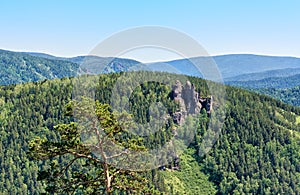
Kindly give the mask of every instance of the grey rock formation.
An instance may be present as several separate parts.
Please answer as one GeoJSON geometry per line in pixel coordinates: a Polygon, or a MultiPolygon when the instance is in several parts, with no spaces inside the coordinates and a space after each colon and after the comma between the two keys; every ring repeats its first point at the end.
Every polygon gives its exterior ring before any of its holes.
{"type": "Polygon", "coordinates": [[[174,101],[179,103],[179,109],[174,113],[173,114],[173,122],[180,125],[183,124],[185,119],[188,114],[195,114],[200,113],[201,109],[205,109],[209,115],[212,109],[212,97],[208,98],[200,98],[200,97],[199,93],[195,91],[195,86],[188,81],[185,83],[184,87],[178,79],[175,84],[172,88],[173,96],[174,101]]]}

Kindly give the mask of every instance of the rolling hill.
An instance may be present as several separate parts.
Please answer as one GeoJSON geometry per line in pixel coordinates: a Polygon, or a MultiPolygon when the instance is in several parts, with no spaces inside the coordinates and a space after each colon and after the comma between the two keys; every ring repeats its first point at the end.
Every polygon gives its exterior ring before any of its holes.
{"type": "MultiPolygon", "coordinates": [[[[260,55],[246,54],[229,54],[231,55],[212,56],[211,59],[213,59],[217,65],[222,76],[225,81],[238,81],[257,80],[264,79],[270,77],[284,77],[294,75],[300,73],[300,58],[290,57],[264,56],[260,55]]],[[[151,63],[146,64],[150,69],[165,72],[178,73],[193,76],[201,76],[188,59],[182,59],[176,60],[163,62],[151,63]]],[[[63,58],[52,56],[47,54],[39,53],[28,53],[31,55],[55,59],[65,60],[77,63],[81,63],[85,56],[70,58],[63,58]]],[[[196,61],[203,64],[207,64],[208,57],[195,57],[190,60],[196,61]]],[[[103,60],[104,58],[97,57],[93,56],[94,60],[103,60]]],[[[127,71],[129,67],[125,66],[121,71],[127,71]]],[[[133,60],[133,64],[139,64],[139,62],[133,60]]]]}
{"type": "Polygon", "coordinates": [[[295,106],[300,106],[300,98],[299,100],[300,94],[300,87],[298,84],[298,86],[290,88],[281,89],[280,87],[279,89],[273,88],[262,88],[254,89],[252,90],[261,94],[265,94],[270,96],[274,98],[282,101],[288,104],[295,106]]]}
{"type": "Polygon", "coordinates": [[[51,59],[62,60],[67,61],[78,64],[80,67],[82,69],[89,73],[96,74],[114,72],[120,72],[129,70],[132,67],[141,63],[137,61],[129,59],[119,58],[108,57],[90,56],[79,56],[70,58],[58,57],[42,53],[27,53],[30,55],[51,59]]]}
{"type": "Polygon", "coordinates": [[[259,80],[241,81],[230,81],[224,82],[229,85],[242,87],[250,89],[267,88],[283,89],[292,88],[300,85],[300,74],[297,74],[292,76],[286,77],[272,77],[259,80]]]}
{"type": "Polygon", "coordinates": [[[279,69],[294,68],[300,68],[300,59],[293,57],[287,57],[265,56],[257,55],[241,54],[231,55],[218,56],[214,57],[214,59],[218,65],[222,74],[225,79],[230,77],[237,76],[242,74],[255,73],[279,69]]]}
{"type": "MultiPolygon", "coordinates": [[[[156,169],[146,174],[149,186],[153,186],[162,193],[169,194],[283,194],[300,194],[300,188],[300,130],[300,109],[268,97],[233,87],[227,87],[226,117],[219,138],[212,149],[203,157],[198,155],[209,120],[205,113],[201,115],[197,123],[196,135],[188,147],[180,157],[180,171],[168,169],[164,171],[156,169]]],[[[44,139],[55,141],[62,139],[53,127],[58,124],[71,122],[73,118],[64,114],[68,111],[66,105],[71,101],[74,83],[73,79],[66,78],[39,82],[4,86],[0,86],[0,108],[1,112],[0,119],[0,170],[0,191],[6,194],[39,194],[45,191],[46,186],[37,180],[39,170],[47,170],[53,161],[33,161],[27,155],[29,141],[38,136],[44,139]]],[[[173,110],[170,95],[170,89],[162,86],[144,83],[141,87],[137,88],[132,98],[133,102],[137,101],[133,110],[142,112],[135,112],[135,117],[143,122],[147,117],[148,101],[153,101],[156,97],[160,97],[167,107],[173,110]]],[[[97,90],[95,96],[101,103],[110,103],[110,96],[115,83],[121,74],[99,75],[94,84],[97,90]]],[[[164,144],[173,134],[167,129],[163,129],[154,136],[141,138],[147,147],[153,147],[153,144],[164,144]]],[[[188,77],[189,81],[194,85],[197,91],[201,91],[203,95],[210,93],[204,80],[193,77],[188,77]]],[[[68,174],[82,170],[86,170],[80,160],[77,165],[68,171],[68,174]]],[[[156,77],[167,79],[175,75],[160,73],[154,73],[156,77]]],[[[124,85],[119,93],[125,93],[130,89],[131,85],[124,85]]],[[[63,157],[55,160],[59,163],[66,163],[69,157],[63,157]]],[[[123,104],[124,99],[116,99],[117,104],[123,104]]]]}
{"type": "Polygon", "coordinates": [[[31,56],[31,55],[20,53],[0,50],[0,85],[3,85],[20,83],[36,81],[48,79],[71,77],[76,75],[79,67],[78,64],[73,63],[66,61],[57,60],[53,60],[31,56]]]}
{"type": "MultiPolygon", "coordinates": [[[[300,59],[292,57],[284,57],[266,56],[247,54],[230,54],[232,55],[213,56],[212,58],[216,63],[222,76],[224,80],[229,79],[233,81],[232,77],[236,77],[240,75],[248,74],[253,73],[258,73],[267,71],[283,69],[282,70],[289,68],[289,69],[294,68],[300,68],[300,59]]],[[[178,70],[183,74],[197,76],[199,76],[194,74],[199,71],[196,70],[188,59],[182,59],[178,60],[164,62],[162,63],[168,64],[172,66],[178,70]]],[[[203,64],[207,63],[207,57],[196,57],[191,59],[203,64]]],[[[260,79],[265,78],[270,75],[261,75],[260,79]]],[[[290,71],[287,72],[290,73],[290,71]]]]}
{"type": "Polygon", "coordinates": [[[55,57],[47,54],[37,53],[29,53],[15,52],[0,50],[0,85],[4,85],[22,83],[50,79],[72,77],[77,76],[79,72],[79,74],[84,73],[95,74],[111,72],[120,72],[124,70],[128,70],[129,68],[140,63],[134,60],[118,58],[104,58],[93,56],[82,56],[71,58],[67,58],[55,57]]]}
{"type": "MultiPolygon", "coordinates": [[[[98,74],[102,73],[121,72],[138,67],[141,63],[134,60],[118,58],[106,58],[95,56],[81,56],[69,58],[58,57],[42,53],[23,53],[0,50],[0,85],[22,83],[56,78],[73,77],[80,73],[98,74]]],[[[277,57],[242,54],[237,55],[232,55],[216,56],[212,57],[217,64],[222,74],[226,84],[251,89],[255,89],[262,94],[266,94],[289,103],[293,100],[298,98],[295,93],[281,94],[286,97],[281,99],[279,93],[285,93],[294,87],[299,86],[299,81],[300,63],[298,58],[286,57],[277,57]],[[277,88],[281,90],[274,92],[277,88]],[[272,96],[273,92],[277,95],[272,96]]],[[[164,72],[169,72],[179,74],[184,74],[198,77],[202,77],[188,59],[182,59],[166,62],[152,63],[144,64],[143,68],[164,72]]],[[[207,58],[201,57],[191,59],[200,62],[207,63],[207,58]]]]}
{"type": "Polygon", "coordinates": [[[297,74],[300,74],[300,68],[286,68],[284,69],[279,69],[267,71],[265,71],[257,73],[252,73],[239,75],[234,77],[230,77],[225,79],[226,82],[231,82],[248,81],[252,81],[265,79],[270,78],[277,78],[293,76],[297,74]]]}

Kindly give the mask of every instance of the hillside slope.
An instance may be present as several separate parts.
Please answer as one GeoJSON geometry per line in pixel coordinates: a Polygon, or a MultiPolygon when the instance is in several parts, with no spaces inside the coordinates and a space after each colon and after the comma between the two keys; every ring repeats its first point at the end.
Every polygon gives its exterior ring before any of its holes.
{"type": "Polygon", "coordinates": [[[281,89],[282,88],[277,89],[275,88],[265,88],[253,89],[253,91],[255,91],[261,94],[265,94],[270,96],[274,98],[282,101],[288,104],[295,106],[300,106],[300,98],[299,100],[300,94],[300,86],[296,86],[296,87],[281,89]]]}
{"type": "Polygon", "coordinates": [[[72,77],[76,76],[78,73],[82,73],[86,72],[91,74],[95,74],[116,72],[120,72],[125,70],[129,70],[131,67],[140,63],[134,60],[118,58],[104,58],[93,56],[82,56],[71,58],[62,58],[49,55],[45,54],[35,53],[27,53],[15,52],[0,50],[0,85],[4,85],[22,83],[35,81],[39,81],[47,79],[63,78],[72,77]]]}
{"type": "MultiPolygon", "coordinates": [[[[239,75],[247,74],[252,73],[256,73],[274,70],[284,69],[291,68],[300,68],[300,59],[293,57],[286,57],[266,56],[247,54],[229,54],[231,55],[213,56],[211,57],[216,63],[222,76],[225,80],[228,78],[235,77],[239,75]]],[[[174,67],[178,70],[183,74],[197,76],[199,76],[194,74],[200,71],[196,71],[196,70],[188,59],[182,59],[178,60],[164,62],[162,63],[168,64],[174,67]]],[[[207,57],[196,57],[191,59],[200,63],[207,64],[207,57]]]]}
{"type": "MultiPolygon", "coordinates": [[[[181,157],[181,172],[169,170],[165,171],[154,170],[148,175],[149,185],[153,185],[158,189],[166,194],[184,193],[191,194],[300,194],[300,131],[300,108],[289,106],[271,98],[231,87],[227,87],[226,119],[220,137],[212,149],[203,157],[198,156],[203,137],[210,119],[204,113],[199,119],[195,137],[188,149],[181,157]]],[[[60,80],[56,79],[51,81],[4,86],[0,87],[0,108],[1,112],[0,119],[0,170],[0,191],[6,194],[39,194],[44,191],[44,186],[37,180],[38,170],[44,170],[50,165],[46,162],[31,161],[26,154],[29,140],[37,136],[43,137],[52,140],[60,139],[57,133],[53,131],[53,126],[60,123],[67,123],[73,119],[64,115],[65,106],[71,99],[73,88],[72,79],[65,79],[60,80]]],[[[135,92],[138,97],[132,99],[138,101],[134,108],[137,120],[147,120],[147,101],[153,101],[153,97],[159,97],[173,111],[172,102],[168,103],[170,90],[160,85],[145,84],[135,92]]],[[[95,84],[97,90],[95,96],[100,102],[109,103],[112,89],[120,74],[100,75],[95,84]]],[[[146,146],[153,147],[153,143],[164,144],[173,134],[167,129],[163,129],[156,135],[145,139],[146,146]]],[[[205,81],[194,77],[188,77],[195,86],[197,91],[201,91],[204,96],[209,94],[205,81]]],[[[155,73],[154,77],[167,78],[173,75],[155,73]]],[[[129,90],[130,86],[124,86],[119,93],[125,93],[129,90]]],[[[118,103],[123,104],[124,99],[118,99],[118,103]]],[[[65,159],[59,159],[62,164],[65,159]]]]}
{"type": "MultiPolygon", "coordinates": [[[[239,81],[256,80],[263,79],[271,77],[285,77],[293,75],[300,73],[300,58],[290,57],[266,56],[261,55],[245,54],[231,54],[229,55],[211,56],[210,58],[206,57],[196,57],[188,59],[182,59],[163,62],[149,63],[147,65],[151,70],[164,71],[164,72],[177,73],[193,76],[197,76],[202,77],[202,76],[199,72],[189,60],[192,60],[203,64],[207,64],[207,59],[211,59],[215,61],[218,67],[221,74],[226,81],[239,81]]],[[[31,55],[49,58],[69,61],[77,63],[81,63],[85,56],[70,58],[65,58],[57,57],[41,53],[28,53],[31,55]]],[[[105,58],[90,56],[94,60],[105,60],[105,58]]],[[[129,68],[125,66],[121,71],[125,71],[129,68]]]]}
{"type": "Polygon", "coordinates": [[[215,56],[214,59],[218,65],[223,76],[223,78],[226,78],[249,73],[255,73],[273,70],[279,69],[294,68],[300,68],[300,58],[290,57],[265,56],[260,55],[242,54],[232,54],[234,55],[215,56]]]}
{"type": "Polygon", "coordinates": [[[79,66],[77,64],[66,61],[54,60],[45,59],[45,58],[36,57],[26,54],[1,50],[0,51],[0,85],[14,84],[49,79],[69,77],[76,76],[77,72],[79,66]]]}
{"type": "Polygon", "coordinates": [[[265,71],[257,73],[244,74],[233,77],[226,78],[225,81],[233,82],[236,81],[249,81],[260,80],[270,78],[277,78],[293,76],[299,74],[300,74],[300,68],[285,68],[283,69],[277,69],[275,70],[265,71]]]}
{"type": "Polygon", "coordinates": [[[49,59],[54,59],[72,62],[77,64],[86,72],[94,74],[106,73],[121,72],[129,70],[132,67],[141,63],[137,61],[129,59],[119,58],[108,57],[90,56],[80,56],[68,58],[54,56],[42,53],[28,53],[29,55],[41,57],[49,59]]]}
{"type": "Polygon", "coordinates": [[[264,88],[273,88],[277,89],[292,88],[300,85],[300,74],[297,74],[292,76],[286,77],[272,77],[259,80],[241,81],[230,81],[226,82],[226,84],[234,86],[236,86],[253,89],[264,88]]]}

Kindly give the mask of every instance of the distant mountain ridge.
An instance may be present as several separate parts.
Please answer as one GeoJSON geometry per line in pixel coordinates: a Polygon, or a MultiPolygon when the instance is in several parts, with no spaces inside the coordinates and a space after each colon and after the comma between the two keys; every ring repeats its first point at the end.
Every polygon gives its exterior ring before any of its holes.
{"type": "MultiPolygon", "coordinates": [[[[259,80],[271,76],[263,74],[272,74],[274,73],[278,76],[290,76],[291,72],[293,73],[295,70],[300,73],[300,58],[292,57],[267,56],[251,54],[227,54],[229,55],[224,55],[208,57],[196,57],[188,59],[183,59],[168,61],[161,62],[147,63],[148,67],[153,70],[164,71],[174,73],[179,73],[187,75],[196,76],[200,76],[197,72],[199,71],[194,66],[191,61],[195,61],[198,63],[207,63],[207,59],[211,59],[214,60],[219,69],[220,72],[225,80],[237,80],[233,78],[236,77],[240,77],[239,80],[248,74],[260,73],[265,72],[265,73],[260,75],[259,80]],[[267,71],[277,71],[275,72],[269,72],[267,71]]],[[[29,53],[30,55],[41,56],[49,58],[56,58],[65,60],[77,63],[81,63],[80,62],[79,58],[92,57],[90,56],[85,56],[70,58],[64,58],[52,56],[47,54],[39,53],[29,53]]],[[[93,57],[101,59],[106,59],[105,58],[94,56],[93,57]]],[[[142,62],[131,60],[136,62],[137,64],[142,62]]],[[[251,78],[246,80],[252,80],[251,78]]],[[[126,71],[125,69],[122,71],[126,71]]]]}
{"type": "MultiPolygon", "coordinates": [[[[283,69],[292,68],[300,68],[300,58],[290,57],[263,56],[259,55],[247,54],[230,54],[228,55],[215,56],[211,57],[215,62],[218,67],[223,79],[245,74],[256,73],[267,71],[283,69]]],[[[168,64],[176,68],[184,73],[186,72],[191,76],[196,69],[194,68],[190,68],[194,66],[189,59],[182,59],[178,60],[164,62],[162,63],[168,64]],[[188,66],[189,68],[188,70],[184,69],[188,66]]],[[[209,57],[197,57],[195,58],[191,58],[192,61],[197,61],[198,63],[205,62],[209,57]]]]}
{"type": "Polygon", "coordinates": [[[266,71],[282,69],[291,68],[300,68],[300,58],[290,57],[265,56],[260,55],[246,54],[231,54],[233,55],[217,56],[213,58],[219,66],[220,71],[222,72],[223,78],[226,78],[243,74],[252,73],[256,73],[266,71]]]}
{"type": "Polygon", "coordinates": [[[51,59],[62,60],[71,62],[76,63],[84,70],[89,73],[96,74],[104,73],[117,72],[127,71],[128,70],[133,66],[142,63],[135,60],[122,58],[106,57],[102,57],[89,55],[85,56],[80,56],[68,58],[62,57],[58,57],[42,53],[27,53],[30,55],[51,59]]]}
{"type": "Polygon", "coordinates": [[[117,58],[105,58],[94,56],[80,56],[72,58],[55,57],[47,54],[37,53],[11,52],[13,51],[0,50],[0,85],[18,84],[19,83],[31,82],[49,79],[72,77],[76,76],[80,73],[87,73],[96,74],[114,72],[120,72],[124,70],[128,70],[130,67],[140,63],[134,60],[117,58]]]}
{"type": "MultiPolygon", "coordinates": [[[[27,52],[29,53],[0,50],[0,75],[2,79],[0,79],[0,85],[12,84],[26,82],[57,78],[76,76],[77,72],[85,72],[93,74],[119,72],[131,70],[142,64],[136,60],[110,57],[86,56],[79,56],[70,58],[58,57],[42,53],[27,52]],[[30,59],[31,65],[27,66],[22,66],[24,58],[30,59]]],[[[233,84],[238,81],[243,81],[260,80],[272,77],[283,77],[292,76],[296,74],[300,74],[300,58],[287,57],[264,56],[249,54],[231,54],[227,55],[208,57],[197,57],[189,59],[182,59],[164,62],[159,62],[143,64],[143,69],[146,69],[154,71],[167,72],[199,77],[203,78],[203,76],[197,68],[193,65],[191,61],[195,61],[198,63],[207,63],[208,59],[211,64],[215,62],[224,80],[229,81],[233,84]]]]}
{"type": "Polygon", "coordinates": [[[236,86],[253,89],[264,88],[268,88],[283,89],[292,88],[300,85],[300,74],[297,74],[295,75],[283,77],[274,77],[266,78],[259,80],[238,81],[232,81],[224,82],[229,85],[236,86]]]}
{"type": "Polygon", "coordinates": [[[78,64],[67,61],[49,59],[32,56],[28,54],[21,53],[2,50],[0,50],[0,85],[3,85],[20,83],[36,81],[47,79],[51,79],[69,77],[76,76],[79,67],[78,64]]]}
{"type": "Polygon", "coordinates": [[[283,77],[293,76],[297,74],[300,74],[300,68],[287,68],[283,69],[278,69],[274,70],[266,71],[255,73],[244,74],[233,77],[226,78],[225,81],[229,81],[227,82],[234,81],[252,81],[264,79],[268,78],[283,77]]]}

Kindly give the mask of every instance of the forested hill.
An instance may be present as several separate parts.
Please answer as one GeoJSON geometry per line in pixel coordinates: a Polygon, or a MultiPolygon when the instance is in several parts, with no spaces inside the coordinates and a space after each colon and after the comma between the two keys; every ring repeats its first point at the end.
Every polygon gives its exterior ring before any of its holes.
{"type": "MultiPolygon", "coordinates": [[[[215,61],[218,67],[221,74],[225,81],[240,81],[259,80],[272,77],[285,77],[294,75],[300,73],[300,59],[295,57],[266,56],[261,55],[245,54],[231,54],[227,55],[213,56],[209,58],[205,57],[197,57],[189,59],[182,59],[164,62],[158,62],[146,64],[153,70],[162,71],[166,72],[177,73],[194,76],[200,76],[199,72],[191,62],[190,59],[193,62],[207,64],[207,60],[211,59],[215,61]]],[[[83,56],[68,58],[57,57],[50,55],[42,53],[27,53],[31,55],[52,59],[56,59],[69,61],[77,63],[82,63],[83,58],[87,57],[88,61],[94,62],[98,61],[101,65],[102,63],[109,58],[98,57],[94,56],[83,56]]],[[[127,71],[129,66],[126,65],[126,63],[132,64],[136,64],[138,62],[133,60],[127,59],[122,59],[127,61],[119,70],[123,71],[127,71]]]]}
{"type": "Polygon", "coordinates": [[[239,75],[234,77],[227,78],[224,80],[228,82],[233,81],[239,82],[242,81],[250,81],[261,80],[271,78],[279,78],[290,77],[295,75],[300,74],[300,68],[280,68],[282,69],[277,69],[273,70],[260,72],[256,73],[252,73],[239,75]]]}
{"type": "Polygon", "coordinates": [[[49,79],[69,77],[76,76],[78,68],[78,64],[66,61],[56,60],[52,60],[44,58],[32,56],[27,54],[7,51],[3,50],[0,50],[0,85],[14,84],[49,79]]]}
{"type": "Polygon", "coordinates": [[[298,86],[299,86],[300,80],[300,74],[295,74],[297,75],[294,75],[286,77],[272,77],[259,80],[241,81],[230,81],[226,82],[226,84],[234,86],[237,86],[246,88],[250,89],[269,88],[281,89],[292,88],[298,86]]]}
{"type": "Polygon", "coordinates": [[[56,57],[49,55],[45,54],[29,53],[13,52],[4,50],[0,50],[0,85],[4,85],[22,83],[36,81],[41,81],[46,79],[65,78],[69,77],[73,77],[80,73],[84,72],[96,74],[114,72],[120,72],[128,69],[132,66],[141,63],[134,60],[118,58],[105,58],[94,56],[80,56],[72,58],[64,58],[56,57]]]}
{"type": "MultiPolygon", "coordinates": [[[[294,72],[293,69],[300,69],[300,59],[293,57],[287,57],[267,56],[247,54],[230,54],[228,55],[213,56],[210,58],[215,61],[224,80],[236,81],[236,79],[240,80],[239,76],[247,74],[248,75],[252,73],[263,73],[258,75],[259,79],[270,77],[270,71],[274,70],[278,71],[283,70],[281,74],[277,74],[283,76],[288,74],[292,74],[294,72]],[[283,74],[285,70],[287,74],[283,74]]],[[[194,74],[199,73],[190,60],[192,59],[193,62],[201,63],[205,64],[209,58],[205,57],[196,57],[189,59],[182,59],[165,62],[163,64],[160,62],[156,63],[159,65],[168,64],[178,70],[183,74],[196,76],[200,76],[194,74]]],[[[252,80],[253,76],[252,74],[249,80],[252,80]]]]}
{"type": "MultiPolygon", "coordinates": [[[[49,79],[75,76],[80,66],[79,73],[81,71],[95,74],[127,71],[137,65],[142,65],[138,61],[130,59],[108,57],[90,56],[80,56],[68,58],[64,57],[58,57],[42,53],[24,52],[16,52],[0,50],[0,85],[12,84],[49,79]]],[[[297,82],[296,74],[299,74],[300,62],[300,58],[288,57],[265,56],[244,54],[230,54],[232,55],[215,56],[208,58],[215,61],[224,80],[233,85],[242,86],[255,86],[254,80],[261,80],[259,86],[264,86],[276,81],[277,86],[281,86],[278,80],[280,78],[294,76],[293,83],[297,82]],[[269,78],[277,76],[278,78],[269,78]]],[[[176,73],[193,76],[202,77],[196,67],[191,63],[190,59],[182,59],[178,60],[144,64],[146,69],[157,71],[176,73]]],[[[202,63],[207,63],[207,57],[196,57],[192,58],[193,62],[202,63]]]]}
{"type": "Polygon", "coordinates": [[[268,95],[274,98],[282,101],[291,105],[296,106],[300,106],[300,98],[299,100],[300,94],[300,86],[298,86],[294,87],[281,89],[275,88],[265,88],[253,89],[253,91],[255,91],[259,93],[268,95]]]}
{"type": "Polygon", "coordinates": [[[290,104],[294,106],[300,106],[300,102],[299,98],[300,92],[299,88],[300,76],[299,74],[297,74],[287,77],[273,77],[267,78],[260,80],[238,81],[230,81],[226,82],[226,84],[234,86],[236,86],[263,94],[268,95],[274,98],[282,101],[286,103],[290,104]]]}
{"type": "MultiPolygon", "coordinates": [[[[221,134],[213,148],[203,158],[197,155],[210,118],[203,112],[197,122],[198,126],[194,139],[187,150],[180,157],[180,171],[168,169],[164,171],[156,169],[144,174],[149,181],[147,185],[154,188],[164,194],[300,194],[300,188],[300,119],[300,108],[290,106],[268,97],[232,87],[227,87],[226,117],[221,134]]],[[[49,167],[65,164],[70,157],[54,159],[58,161],[38,161],[30,160],[27,153],[29,141],[38,136],[53,141],[61,140],[58,132],[54,131],[54,126],[60,123],[67,123],[73,120],[72,117],[66,116],[66,106],[71,100],[73,88],[73,79],[65,78],[42,82],[3,86],[0,88],[0,191],[4,194],[40,194],[45,191],[46,186],[37,180],[39,170],[46,171],[49,167]]],[[[147,113],[149,101],[158,100],[163,102],[170,112],[174,112],[174,104],[170,95],[172,90],[159,84],[144,83],[134,91],[131,102],[137,102],[132,106],[136,120],[147,121],[147,113]]],[[[101,103],[110,103],[110,97],[112,89],[120,74],[110,74],[108,75],[100,75],[97,79],[100,83],[95,83],[96,97],[101,103]]],[[[162,145],[173,136],[172,129],[165,128],[158,131],[155,135],[140,139],[146,147],[151,148],[155,144],[162,145]]],[[[194,77],[188,77],[190,82],[205,96],[210,94],[205,81],[194,77]]],[[[87,173],[93,170],[85,168],[86,164],[80,160],[77,165],[68,169],[66,177],[73,174],[87,173]]],[[[175,75],[156,73],[151,77],[168,78],[175,75]]],[[[119,92],[126,94],[131,86],[124,86],[119,92]]],[[[124,99],[115,100],[121,105],[124,99]]],[[[163,157],[168,163],[168,153],[163,157]]],[[[83,195],[84,186],[79,189],[83,195]]],[[[178,134],[185,134],[179,130],[178,134]]]]}
{"type": "Polygon", "coordinates": [[[111,57],[102,57],[89,55],[85,56],[80,56],[68,58],[54,56],[42,53],[27,53],[33,56],[41,57],[45,58],[50,59],[62,60],[71,62],[76,63],[80,65],[81,69],[86,72],[96,74],[106,73],[119,72],[127,71],[133,66],[141,64],[142,63],[135,60],[123,58],[111,57]]]}

